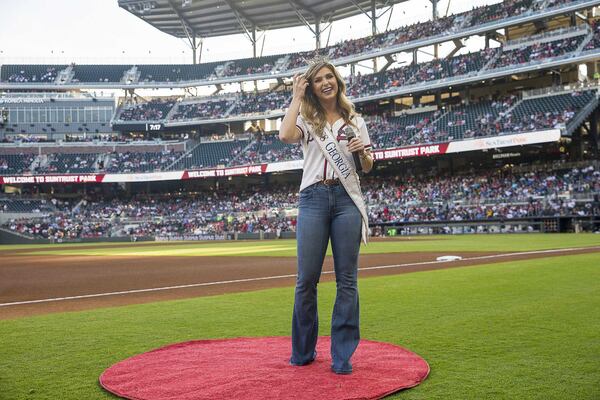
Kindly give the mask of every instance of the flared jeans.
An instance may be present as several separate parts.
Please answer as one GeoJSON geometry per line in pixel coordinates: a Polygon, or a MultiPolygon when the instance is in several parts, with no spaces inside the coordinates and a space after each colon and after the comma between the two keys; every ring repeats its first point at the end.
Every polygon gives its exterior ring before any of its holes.
{"type": "Polygon", "coordinates": [[[318,332],[317,288],[328,243],[331,239],[337,292],[331,320],[331,346],[332,368],[335,372],[343,373],[352,371],[350,360],[358,345],[360,339],[359,326],[359,300],[357,284],[357,274],[362,222],[360,212],[341,184],[330,186],[318,183],[306,188],[300,192],[299,211],[297,222],[297,251],[298,255],[297,276],[292,324],[292,355],[289,363],[296,365],[303,365],[311,362],[316,355],[316,347],[318,332]]]}

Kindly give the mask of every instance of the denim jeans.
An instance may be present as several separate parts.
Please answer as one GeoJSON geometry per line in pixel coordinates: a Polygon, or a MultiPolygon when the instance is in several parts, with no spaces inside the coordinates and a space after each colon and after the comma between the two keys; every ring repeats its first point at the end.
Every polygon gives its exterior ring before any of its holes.
{"type": "Polygon", "coordinates": [[[298,273],[296,285],[292,325],[292,355],[290,361],[292,365],[303,365],[312,361],[316,355],[315,351],[318,333],[317,288],[328,243],[331,239],[337,290],[331,325],[331,345],[332,367],[335,372],[350,372],[352,368],[350,360],[359,342],[359,303],[357,283],[358,258],[361,238],[361,215],[358,209],[341,184],[334,186],[326,186],[320,182],[304,189],[300,194],[297,228],[298,273]]]}

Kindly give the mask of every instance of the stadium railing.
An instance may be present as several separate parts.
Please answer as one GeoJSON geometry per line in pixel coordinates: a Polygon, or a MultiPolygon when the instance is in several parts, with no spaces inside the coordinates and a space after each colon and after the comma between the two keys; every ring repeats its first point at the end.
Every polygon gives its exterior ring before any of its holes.
{"type": "MultiPolygon", "coordinates": [[[[348,57],[333,60],[335,65],[341,65],[356,62],[375,57],[407,51],[417,48],[451,40],[458,39],[513,25],[529,22],[579,10],[595,6],[600,2],[589,0],[577,0],[567,3],[562,3],[554,7],[537,10],[530,9],[521,14],[475,26],[450,32],[443,32],[436,36],[421,40],[412,41],[396,46],[386,46],[378,51],[366,52],[348,57]]],[[[289,77],[300,69],[293,69],[284,72],[248,75],[207,80],[200,80],[157,82],[140,82],[124,85],[119,82],[101,82],[97,81],[86,83],[81,82],[73,87],[91,86],[96,87],[156,87],[160,85],[167,87],[185,87],[237,82],[248,80],[279,78],[289,77]]],[[[16,83],[12,86],[34,87],[36,86],[45,87],[39,83],[16,83]]],[[[3,76],[0,87],[11,87],[6,81],[7,71],[3,76]]],[[[123,74],[133,65],[123,65],[123,74]]],[[[60,85],[69,88],[70,84],[60,85]]],[[[12,67],[8,64],[5,68],[12,67]]],[[[403,27],[398,30],[407,28],[403,27]]],[[[102,66],[94,66],[100,68],[102,66]]]]}

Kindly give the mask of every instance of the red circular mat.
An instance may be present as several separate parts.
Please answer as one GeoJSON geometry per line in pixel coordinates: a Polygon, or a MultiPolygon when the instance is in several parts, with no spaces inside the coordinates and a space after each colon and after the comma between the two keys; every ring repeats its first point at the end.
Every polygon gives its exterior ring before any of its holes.
{"type": "Polygon", "coordinates": [[[338,375],[330,371],[330,337],[320,337],[317,346],[318,355],[314,363],[297,368],[289,364],[292,340],[288,337],[268,337],[264,338],[245,338],[193,341],[171,345],[126,359],[107,369],[100,377],[100,384],[107,390],[121,397],[138,400],[245,399],[379,399],[394,392],[417,385],[426,378],[429,372],[429,365],[421,357],[401,347],[386,343],[362,340],[352,359],[353,373],[349,375],[338,375]]]}

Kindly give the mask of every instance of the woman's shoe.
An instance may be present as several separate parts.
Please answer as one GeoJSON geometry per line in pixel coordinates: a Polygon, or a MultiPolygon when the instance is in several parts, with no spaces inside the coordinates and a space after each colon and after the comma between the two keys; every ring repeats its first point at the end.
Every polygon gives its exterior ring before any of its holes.
{"type": "Polygon", "coordinates": [[[332,371],[337,374],[343,375],[347,375],[352,373],[352,365],[348,362],[345,366],[339,369],[336,369],[332,364],[331,369],[332,371]]]}
{"type": "Polygon", "coordinates": [[[313,357],[309,360],[303,363],[298,363],[292,362],[290,359],[290,365],[295,366],[304,366],[309,364],[313,362],[316,358],[317,354],[316,349],[313,354],[313,357]]]}

